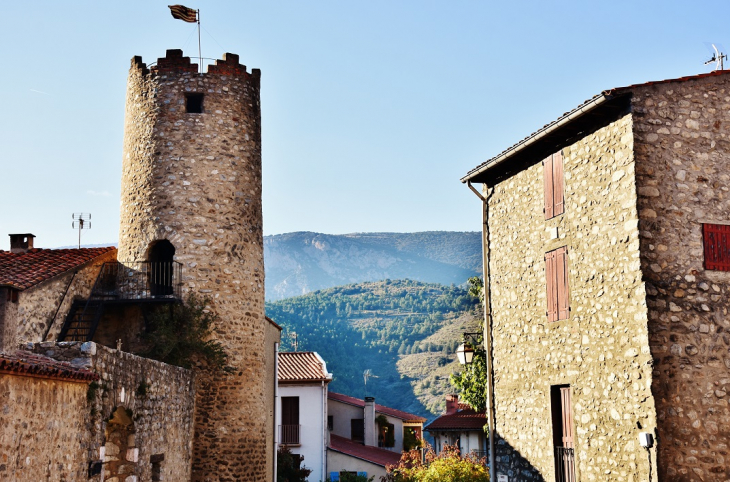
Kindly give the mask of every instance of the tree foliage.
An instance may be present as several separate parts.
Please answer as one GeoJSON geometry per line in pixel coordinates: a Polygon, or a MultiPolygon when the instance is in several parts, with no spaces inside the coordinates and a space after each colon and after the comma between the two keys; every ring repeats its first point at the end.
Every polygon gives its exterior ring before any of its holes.
{"type": "Polygon", "coordinates": [[[149,313],[146,320],[147,330],[140,336],[146,347],[141,353],[142,356],[189,369],[193,366],[211,371],[228,370],[227,364],[228,356],[220,342],[211,340],[212,328],[219,318],[210,308],[210,300],[190,293],[183,303],[158,307],[149,313]]]}
{"type": "Polygon", "coordinates": [[[417,449],[403,453],[401,459],[397,465],[387,467],[387,476],[381,480],[385,482],[489,482],[489,474],[484,459],[469,455],[462,457],[457,447],[446,444],[438,456],[429,445],[422,459],[421,452],[417,449]]]}
{"type": "Polygon", "coordinates": [[[280,447],[277,453],[277,482],[307,482],[307,477],[311,474],[312,470],[302,465],[304,457],[298,454],[292,454],[289,448],[285,447],[280,447]]]}

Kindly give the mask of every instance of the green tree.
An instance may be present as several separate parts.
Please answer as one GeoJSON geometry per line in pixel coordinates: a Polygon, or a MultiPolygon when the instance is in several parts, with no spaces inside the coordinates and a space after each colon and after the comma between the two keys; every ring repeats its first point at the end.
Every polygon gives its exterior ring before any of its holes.
{"type": "Polygon", "coordinates": [[[311,474],[312,470],[302,465],[304,457],[297,454],[292,454],[290,450],[286,447],[280,447],[277,454],[277,482],[307,482],[307,477],[311,474]]]}
{"type": "Polygon", "coordinates": [[[481,350],[476,350],[471,364],[465,365],[460,373],[455,373],[450,376],[450,383],[457,389],[460,394],[460,399],[465,402],[477,412],[484,412],[486,409],[486,394],[487,372],[485,351],[481,350]]]}

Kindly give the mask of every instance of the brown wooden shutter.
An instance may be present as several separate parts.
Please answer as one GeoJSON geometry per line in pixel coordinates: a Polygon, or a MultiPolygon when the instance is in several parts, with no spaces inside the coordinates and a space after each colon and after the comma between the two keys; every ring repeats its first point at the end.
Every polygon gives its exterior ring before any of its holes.
{"type": "Polygon", "coordinates": [[[299,425],[299,397],[282,397],[281,401],[282,405],[282,425],[299,425]]]}
{"type": "Polygon", "coordinates": [[[714,270],[730,271],[730,226],[726,225],[708,224],[703,224],[704,260],[704,265],[705,269],[714,270]]]}
{"type": "Polygon", "coordinates": [[[553,161],[552,156],[548,156],[543,162],[544,192],[544,203],[545,219],[551,219],[554,215],[554,204],[553,187],[554,183],[553,178],[553,161]]]}
{"type": "Polygon", "coordinates": [[[567,252],[567,247],[563,247],[555,250],[556,259],[555,263],[557,292],[557,320],[569,319],[569,274],[567,262],[568,261],[567,252]]]}
{"type": "Polygon", "coordinates": [[[574,448],[573,431],[573,419],[571,397],[571,390],[570,386],[560,388],[561,396],[562,420],[562,441],[563,447],[570,448],[574,448]]]}
{"type": "Polygon", "coordinates": [[[558,317],[557,289],[556,282],[556,251],[552,251],[545,254],[545,260],[546,279],[547,301],[547,316],[549,322],[557,321],[558,317]]]}
{"type": "Polygon", "coordinates": [[[561,151],[559,151],[552,156],[553,184],[553,217],[564,213],[564,170],[563,159],[561,151]]]}

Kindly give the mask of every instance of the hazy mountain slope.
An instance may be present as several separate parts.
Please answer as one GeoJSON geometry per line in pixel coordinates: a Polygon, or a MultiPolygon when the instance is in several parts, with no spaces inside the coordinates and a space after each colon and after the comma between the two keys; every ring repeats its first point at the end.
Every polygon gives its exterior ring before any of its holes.
{"type": "Polygon", "coordinates": [[[308,232],[298,232],[265,237],[264,244],[266,275],[266,296],[268,300],[281,299],[344,284],[387,279],[407,279],[445,284],[462,284],[471,276],[479,274],[481,259],[480,234],[476,232],[370,233],[335,235],[308,232]]]}
{"type": "Polygon", "coordinates": [[[477,328],[479,315],[474,311],[475,301],[463,288],[406,280],[382,281],[348,285],[315,292],[303,296],[267,303],[265,313],[284,328],[282,335],[282,351],[292,350],[292,332],[296,332],[300,351],[318,351],[335,377],[329,389],[361,398],[366,395],[362,373],[369,368],[377,377],[368,382],[368,393],[380,403],[429,417],[441,410],[444,393],[449,392],[448,374],[455,369],[453,352],[461,340],[461,333],[477,328]]]}

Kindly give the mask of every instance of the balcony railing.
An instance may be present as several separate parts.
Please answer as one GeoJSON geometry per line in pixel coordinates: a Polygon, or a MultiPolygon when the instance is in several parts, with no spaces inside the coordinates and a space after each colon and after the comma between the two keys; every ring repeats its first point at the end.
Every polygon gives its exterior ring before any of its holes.
{"type": "Polygon", "coordinates": [[[279,443],[282,445],[300,445],[300,433],[301,425],[279,425],[279,443]]]}
{"type": "Polygon", "coordinates": [[[556,482],[576,482],[574,452],[574,448],[564,447],[555,447],[555,466],[556,482]]]}
{"type": "Polygon", "coordinates": [[[182,266],[179,262],[173,261],[154,262],[146,261],[134,261],[132,262],[118,262],[104,263],[92,293],[93,298],[109,300],[146,300],[181,299],[182,277],[182,266]]]}

